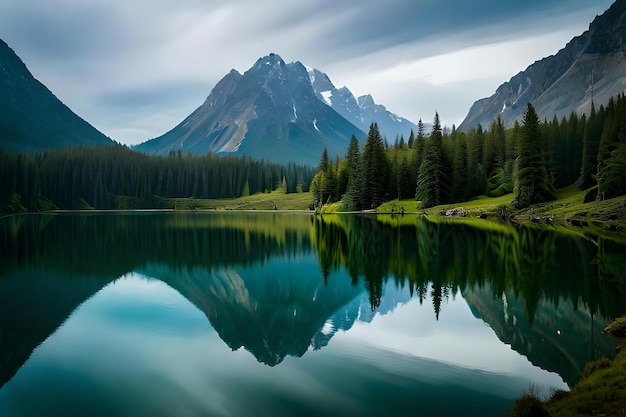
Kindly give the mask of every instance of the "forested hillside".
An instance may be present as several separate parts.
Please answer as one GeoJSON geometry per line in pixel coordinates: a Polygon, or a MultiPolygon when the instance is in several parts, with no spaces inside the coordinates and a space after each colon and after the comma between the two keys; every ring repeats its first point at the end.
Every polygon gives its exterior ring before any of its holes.
{"type": "Polygon", "coordinates": [[[455,130],[444,133],[436,113],[431,132],[427,133],[420,121],[416,135],[412,132],[407,140],[402,137],[390,146],[384,143],[376,124],[372,124],[366,142],[362,148],[354,137],[344,158],[335,160],[325,151],[321,157],[320,168],[314,178],[311,187],[317,205],[342,200],[344,210],[375,208],[384,201],[416,197],[423,208],[440,204],[465,201],[480,195],[498,196],[515,192],[514,205],[519,208],[552,199],[555,189],[575,184],[582,189],[590,189],[586,199],[606,199],[626,194],[626,99],[623,94],[610,100],[608,104],[597,109],[593,105],[589,115],[578,115],[572,111],[569,117],[540,121],[532,105],[528,104],[522,123],[515,123],[511,129],[505,129],[502,119],[497,117],[485,131],[479,126],[466,133],[455,130]]]}
{"type": "Polygon", "coordinates": [[[150,156],[133,151],[123,146],[70,148],[35,154],[14,154],[0,152],[0,210],[11,212],[57,208],[89,208],[108,209],[157,208],[163,206],[163,198],[180,197],[213,198],[228,198],[269,191],[282,187],[286,192],[307,191],[314,172],[314,168],[293,164],[279,164],[253,160],[247,157],[205,155],[199,156],[184,155],[180,152],[172,152],[166,157],[150,156]]]}

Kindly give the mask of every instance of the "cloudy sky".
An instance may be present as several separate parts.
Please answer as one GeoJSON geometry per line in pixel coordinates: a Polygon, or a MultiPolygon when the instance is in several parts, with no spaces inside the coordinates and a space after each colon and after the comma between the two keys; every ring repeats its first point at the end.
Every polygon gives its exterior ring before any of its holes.
{"type": "Polygon", "coordinates": [[[275,52],[287,62],[298,61],[326,72],[337,87],[346,85],[356,96],[369,93],[390,110],[415,122],[420,118],[429,123],[437,110],[444,125],[460,124],[474,100],[493,94],[498,86],[535,61],[557,52],[573,37],[585,31],[593,18],[608,8],[613,0],[268,0],[22,0],[0,2],[0,37],[12,47],[34,75],[75,112],[111,138],[126,144],[135,144],[163,134],[181,121],[203,102],[215,84],[232,68],[244,73],[259,57],[275,52]]]}

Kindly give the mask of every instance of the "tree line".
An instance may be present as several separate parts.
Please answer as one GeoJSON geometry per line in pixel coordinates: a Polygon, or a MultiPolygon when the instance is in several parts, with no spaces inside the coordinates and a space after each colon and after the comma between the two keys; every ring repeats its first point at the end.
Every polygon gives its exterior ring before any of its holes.
{"type": "Polygon", "coordinates": [[[428,134],[421,119],[416,134],[412,130],[408,140],[397,136],[393,145],[383,139],[376,124],[371,125],[365,144],[361,148],[355,136],[351,141],[345,157],[332,159],[324,149],[319,166],[311,184],[315,204],[341,201],[344,209],[351,210],[371,209],[388,200],[415,198],[423,209],[440,204],[465,201],[479,195],[498,196],[514,192],[514,206],[521,208],[555,198],[555,189],[574,184],[581,189],[591,189],[586,199],[606,199],[626,194],[626,98],[622,93],[597,110],[593,104],[589,115],[572,112],[569,117],[540,121],[532,104],[528,104],[522,123],[516,121],[512,127],[506,128],[501,117],[494,119],[486,131],[479,125],[468,132],[442,129],[437,112],[431,130],[428,134]]]}
{"type": "Polygon", "coordinates": [[[267,192],[281,188],[287,192],[307,192],[315,170],[311,167],[292,163],[280,164],[254,160],[246,156],[217,156],[210,153],[200,156],[184,155],[179,151],[173,151],[167,156],[152,156],[136,152],[123,145],[110,146],[65,148],[33,154],[0,152],[0,208],[10,212],[33,210],[82,208],[115,209],[150,208],[163,207],[164,198],[184,197],[207,198],[231,198],[254,193],[267,192]]]}

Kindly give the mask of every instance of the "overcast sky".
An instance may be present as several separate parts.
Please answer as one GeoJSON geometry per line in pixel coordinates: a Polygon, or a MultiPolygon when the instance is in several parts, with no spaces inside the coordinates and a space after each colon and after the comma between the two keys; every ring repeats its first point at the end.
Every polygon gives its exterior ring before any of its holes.
{"type": "Polygon", "coordinates": [[[327,73],[337,87],[345,85],[357,96],[369,93],[390,110],[415,122],[420,118],[429,123],[437,110],[444,125],[460,124],[475,100],[492,95],[498,86],[535,61],[557,52],[572,38],[587,30],[590,22],[610,6],[611,0],[273,0],[11,0],[0,2],[0,36],[23,60],[33,75],[74,111],[108,136],[122,143],[135,144],[163,134],[181,121],[202,103],[215,84],[233,68],[243,73],[260,57],[275,52],[287,62],[298,61],[327,73]]]}

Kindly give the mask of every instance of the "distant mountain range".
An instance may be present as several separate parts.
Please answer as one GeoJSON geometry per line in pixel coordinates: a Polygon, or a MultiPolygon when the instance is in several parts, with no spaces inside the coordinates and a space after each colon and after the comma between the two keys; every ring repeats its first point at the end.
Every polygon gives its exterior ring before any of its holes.
{"type": "Polygon", "coordinates": [[[317,69],[308,68],[310,80],[317,97],[331,107],[347,120],[364,132],[368,132],[371,123],[376,122],[382,135],[390,141],[394,140],[396,136],[404,136],[407,140],[411,131],[417,132],[417,127],[414,123],[387,110],[383,105],[375,103],[373,97],[369,94],[355,98],[351,91],[345,86],[337,89],[326,74],[317,69]]]}
{"type": "Polygon", "coordinates": [[[515,120],[520,120],[528,102],[532,103],[540,117],[551,119],[556,115],[559,119],[573,112],[589,114],[592,98],[597,107],[608,102],[609,98],[623,92],[626,87],[626,0],[617,0],[604,14],[596,17],[590,25],[589,30],[574,38],[561,50],[556,54],[536,62],[500,86],[492,96],[475,102],[464,120],[458,128],[464,132],[480,124],[486,128],[499,114],[507,126],[511,126],[515,120]]]}
{"type": "Polygon", "coordinates": [[[114,144],[114,142],[74,113],[47,89],[44,85],[34,78],[25,65],[9,46],[4,41],[0,40],[0,149],[15,151],[34,151],[49,148],[58,148],[75,145],[101,145],[114,144]]]}
{"type": "Polygon", "coordinates": [[[327,75],[316,69],[307,69],[300,61],[286,64],[280,56],[273,53],[257,60],[253,66],[242,75],[234,69],[217,84],[203,104],[177,126],[163,135],[136,146],[137,150],[153,154],[168,154],[172,149],[199,155],[207,152],[244,154],[277,162],[293,161],[313,165],[317,163],[324,147],[328,149],[330,155],[344,155],[352,135],[363,141],[372,122],[377,122],[382,134],[394,137],[399,134],[407,135],[416,125],[387,111],[384,106],[375,104],[371,96],[365,96],[358,99],[345,87],[337,89],[327,75]]]}
{"type": "MultiPolygon", "coordinates": [[[[323,148],[327,147],[330,155],[344,155],[352,134],[363,143],[371,123],[376,121],[382,134],[391,142],[401,135],[407,138],[411,130],[417,131],[415,124],[389,111],[368,95],[356,98],[347,87],[336,88],[326,73],[297,62],[286,64],[279,55],[271,54],[257,60],[251,68],[242,74],[233,69],[215,86],[203,104],[169,132],[136,146],[136,150],[150,154],[167,155],[171,150],[200,155],[207,152],[242,155],[278,162],[292,161],[312,165],[317,164],[323,148]]],[[[597,106],[606,103],[609,98],[623,92],[626,86],[626,0],[617,0],[605,13],[595,18],[587,31],[572,40],[557,54],[536,62],[500,86],[492,96],[475,102],[458,129],[465,132],[480,124],[485,128],[499,115],[508,127],[521,118],[527,103],[532,102],[541,118],[563,117],[572,112],[589,112],[592,99],[597,106]]],[[[15,151],[32,151],[76,145],[111,144],[115,143],[74,113],[33,77],[19,57],[0,39],[0,149],[15,151]]]]}

